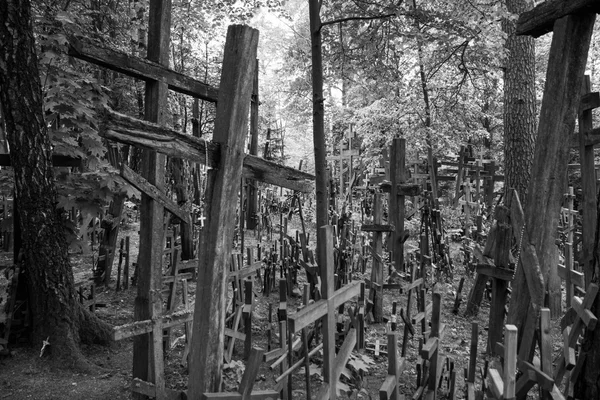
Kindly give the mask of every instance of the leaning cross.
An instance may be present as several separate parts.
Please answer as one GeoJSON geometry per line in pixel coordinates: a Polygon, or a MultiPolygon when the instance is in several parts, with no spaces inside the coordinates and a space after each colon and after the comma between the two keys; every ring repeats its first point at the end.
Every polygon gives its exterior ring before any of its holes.
{"type": "MultiPolygon", "coordinates": [[[[517,23],[517,34],[539,36],[553,31],[552,43],[550,49],[547,76],[540,114],[536,152],[532,169],[532,177],[528,190],[528,206],[535,210],[541,207],[547,208],[548,213],[531,213],[527,217],[523,246],[522,258],[533,254],[532,250],[536,249],[540,265],[549,265],[548,254],[540,250],[550,245],[550,235],[533,235],[533,230],[543,227],[552,231],[556,230],[556,222],[549,216],[560,209],[563,184],[567,176],[562,173],[567,166],[568,149],[564,145],[566,136],[573,132],[581,95],[581,89],[595,18],[595,13],[600,11],[597,0],[558,0],[542,3],[530,11],[521,14],[517,23]]],[[[529,266],[523,269],[523,263],[518,267],[514,281],[518,287],[513,287],[513,293],[519,291],[523,293],[530,292],[532,303],[537,310],[541,309],[543,302],[543,293],[536,290],[544,282],[537,277],[528,275],[529,266]]]]}
{"type": "Polygon", "coordinates": [[[322,283],[322,299],[304,308],[288,318],[290,333],[296,333],[323,317],[323,328],[323,370],[324,384],[318,394],[316,399],[335,399],[337,382],[352,350],[355,346],[357,338],[356,329],[351,329],[337,355],[335,351],[335,329],[336,325],[335,310],[341,305],[360,294],[361,287],[358,281],[350,284],[336,291],[334,289],[333,230],[333,226],[325,226],[320,228],[324,233],[325,243],[317,249],[322,253],[319,259],[325,262],[320,271],[322,283]]]}

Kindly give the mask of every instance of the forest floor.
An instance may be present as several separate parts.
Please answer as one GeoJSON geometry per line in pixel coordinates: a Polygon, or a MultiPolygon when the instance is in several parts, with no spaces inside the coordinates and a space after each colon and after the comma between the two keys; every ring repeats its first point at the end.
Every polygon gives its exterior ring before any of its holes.
{"type": "MultiPolygon", "coordinates": [[[[118,400],[131,398],[129,387],[132,377],[132,339],[125,339],[108,346],[82,346],[83,353],[97,371],[87,374],[53,367],[46,357],[40,357],[41,344],[12,347],[11,357],[0,358],[0,399],[81,400],[107,399],[118,400]]],[[[474,280],[474,275],[467,273],[463,264],[460,243],[452,243],[451,252],[454,268],[453,276],[436,283],[434,289],[442,294],[441,322],[446,324],[446,335],[441,341],[440,354],[453,360],[456,373],[456,398],[465,398],[464,369],[468,366],[472,322],[479,323],[478,366],[482,368],[487,358],[486,353],[489,300],[484,298],[479,314],[474,318],[464,318],[464,313],[467,297],[474,280]],[[462,294],[462,303],[458,315],[452,312],[459,280],[464,275],[466,279],[462,294]]],[[[387,356],[362,350],[354,353],[343,374],[340,398],[363,399],[379,398],[378,391],[387,374],[387,356]]],[[[98,288],[97,299],[106,306],[96,310],[97,316],[115,327],[133,321],[133,306],[137,288],[133,286],[126,290],[116,291],[114,281],[110,288],[98,288]]],[[[277,290],[268,296],[257,291],[255,300],[252,323],[253,346],[267,350],[268,308],[271,303],[273,311],[272,331],[277,333],[276,312],[279,302],[277,290]]],[[[181,363],[185,342],[182,326],[171,334],[177,343],[165,353],[165,376],[167,387],[182,390],[186,388],[188,377],[187,367],[181,363]]],[[[415,336],[409,339],[407,355],[407,367],[401,380],[401,391],[409,397],[416,391],[417,370],[420,329],[416,328],[415,336]]],[[[243,342],[237,341],[233,361],[224,369],[224,389],[234,392],[243,372],[243,342]]],[[[280,369],[272,371],[263,362],[254,389],[273,389],[280,369]]],[[[382,323],[366,325],[365,340],[371,346],[377,341],[386,345],[386,325],[382,323]]],[[[73,262],[76,281],[91,277],[92,257],[78,255],[73,262]]],[[[311,391],[313,398],[322,384],[320,355],[311,357],[310,380],[311,391]]],[[[307,399],[303,366],[292,375],[293,399],[307,399]]],[[[406,295],[387,289],[384,293],[384,316],[390,317],[393,300],[398,302],[398,309],[405,307],[406,295]]],[[[137,259],[138,224],[123,226],[121,237],[131,237],[131,261],[137,259]]],[[[552,320],[553,350],[557,356],[561,350],[559,323],[552,320]]],[[[288,300],[288,313],[293,313],[301,304],[300,298],[295,297],[288,300]]],[[[438,398],[446,398],[449,389],[446,383],[438,390],[438,398]]],[[[246,243],[250,244],[257,239],[251,233],[246,233],[246,243]]],[[[369,278],[369,270],[354,279],[369,278]]],[[[480,388],[481,376],[478,371],[476,388],[480,388]]],[[[299,286],[306,282],[299,272],[299,286]]],[[[431,299],[432,285],[430,281],[428,299],[431,299]]],[[[277,339],[273,339],[272,348],[277,347],[277,339]]],[[[192,302],[195,286],[191,284],[192,302]]],[[[403,330],[403,324],[398,322],[399,329],[403,330]]]]}

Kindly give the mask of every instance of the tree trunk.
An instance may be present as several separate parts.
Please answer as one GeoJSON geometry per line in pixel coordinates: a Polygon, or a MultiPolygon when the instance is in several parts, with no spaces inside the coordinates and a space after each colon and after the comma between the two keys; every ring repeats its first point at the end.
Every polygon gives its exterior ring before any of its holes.
{"type": "MultiPolygon", "coordinates": [[[[520,198],[524,200],[523,208],[526,207],[526,195],[532,168],[535,140],[536,121],[535,108],[535,43],[534,38],[527,36],[515,36],[516,20],[505,19],[502,26],[507,35],[506,46],[508,56],[505,64],[504,77],[504,110],[503,117],[504,127],[505,187],[516,189],[520,198]]],[[[532,8],[532,2],[528,0],[507,0],[507,10],[512,13],[519,14],[532,8]]]]}
{"type": "Polygon", "coordinates": [[[15,195],[19,210],[19,220],[22,230],[23,251],[27,285],[31,294],[30,305],[33,321],[32,339],[35,346],[41,348],[43,340],[49,339],[51,354],[67,366],[87,366],[83,361],[78,346],[79,341],[107,343],[110,339],[110,328],[80,306],[75,296],[74,279],[68,255],[68,248],[60,216],[56,209],[57,197],[51,158],[51,144],[43,114],[42,95],[31,20],[31,7],[28,0],[8,0],[0,2],[0,95],[7,131],[7,137],[11,150],[11,158],[15,176],[15,195]]]}
{"type": "MultiPolygon", "coordinates": [[[[315,165],[316,211],[317,233],[317,243],[325,243],[324,233],[319,228],[328,224],[328,187],[324,117],[323,79],[321,21],[320,16],[320,2],[317,0],[309,0],[309,6],[311,38],[312,77],[313,89],[313,134],[315,165]]],[[[323,260],[317,259],[318,265],[325,265],[323,260]]],[[[322,251],[317,251],[317,258],[320,258],[322,251]]]]}
{"type": "MultiPolygon", "coordinates": [[[[506,194],[508,188],[514,188],[522,200],[524,209],[527,202],[527,190],[531,174],[535,142],[536,117],[535,110],[535,42],[533,38],[528,36],[515,36],[516,21],[507,19],[502,22],[502,27],[507,36],[505,45],[508,55],[505,65],[504,80],[504,111],[503,116],[504,130],[505,180],[504,186],[506,194]]],[[[533,4],[530,0],[507,0],[507,10],[512,13],[519,14],[531,8],[533,4]]],[[[526,318],[527,306],[517,308],[516,302],[508,316],[508,323],[512,323],[520,327],[520,322],[526,318]]],[[[523,300],[529,300],[529,293],[525,279],[513,281],[513,290],[524,294],[523,300]]],[[[521,237],[515,238],[520,246],[521,237]]],[[[530,301],[526,301],[521,304],[528,304],[530,301]]],[[[522,335],[522,329],[518,330],[522,335]]]]}

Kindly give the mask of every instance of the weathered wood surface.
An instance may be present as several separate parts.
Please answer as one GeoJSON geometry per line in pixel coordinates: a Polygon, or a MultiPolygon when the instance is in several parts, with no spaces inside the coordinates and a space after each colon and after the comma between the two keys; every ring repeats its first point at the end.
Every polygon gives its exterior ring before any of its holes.
{"type": "MultiPolygon", "coordinates": [[[[380,257],[383,253],[383,238],[382,231],[375,230],[373,236],[373,245],[372,252],[373,258],[372,265],[371,278],[374,283],[381,286],[379,288],[371,287],[370,291],[374,291],[372,313],[374,322],[379,323],[383,322],[383,291],[382,287],[384,278],[384,264],[380,257]]],[[[373,214],[373,218],[374,226],[382,226],[383,204],[383,194],[379,193],[374,193],[373,214]]]]}
{"type": "Polygon", "coordinates": [[[182,209],[170,198],[161,190],[151,184],[145,179],[130,168],[123,164],[121,166],[121,175],[124,179],[143,193],[162,205],[165,208],[186,223],[191,223],[190,213],[182,209]]]}
{"type": "MultiPolygon", "coordinates": [[[[549,266],[557,261],[552,257],[556,252],[550,251],[555,245],[560,207],[566,185],[569,150],[568,144],[573,134],[581,95],[581,88],[596,14],[577,14],[562,18],[554,24],[554,32],[551,45],[545,86],[540,115],[532,173],[528,189],[528,195],[525,234],[522,241],[521,262],[517,267],[510,304],[509,323],[516,325],[520,333],[528,305],[532,302],[537,305],[543,304],[544,290],[538,293],[540,283],[548,282],[549,266]],[[525,256],[532,256],[532,249],[537,250],[539,272],[525,256]]],[[[516,231],[514,236],[519,238],[522,232],[516,231]]],[[[514,220],[515,211],[511,209],[511,216],[514,220]]]]}
{"type": "Polygon", "coordinates": [[[193,315],[191,309],[182,311],[163,316],[159,319],[140,321],[135,321],[131,323],[119,326],[113,327],[113,340],[117,341],[123,339],[140,335],[146,333],[151,333],[156,325],[160,324],[162,328],[169,328],[192,321],[192,317],[193,315]]]}
{"type": "Polygon", "coordinates": [[[516,35],[529,35],[537,37],[553,31],[555,21],[570,14],[583,13],[590,13],[594,14],[600,12],[600,1],[596,0],[563,0],[551,1],[547,0],[529,11],[520,14],[517,22],[516,35]]]}
{"type": "MultiPolygon", "coordinates": [[[[203,140],[190,135],[186,135],[171,129],[144,121],[118,113],[109,109],[105,109],[105,115],[99,131],[100,136],[119,142],[151,149],[169,156],[182,158],[214,168],[218,167],[220,160],[220,147],[218,143],[203,140]]],[[[253,155],[245,155],[243,159],[243,177],[253,179],[305,193],[311,191],[313,186],[314,175],[272,162],[253,155]]]]}
{"type": "Polygon", "coordinates": [[[388,371],[385,379],[379,390],[380,399],[400,400],[405,397],[400,392],[400,378],[406,366],[406,361],[404,357],[399,357],[398,350],[398,332],[388,332],[387,337],[388,349],[387,353],[388,359],[388,371]]]}
{"type": "Polygon", "coordinates": [[[203,253],[199,263],[199,275],[196,293],[194,320],[206,322],[193,324],[188,391],[190,398],[196,399],[206,392],[217,392],[220,386],[224,344],[225,312],[225,304],[227,277],[226,268],[231,254],[237,203],[230,200],[236,198],[242,173],[242,163],[244,156],[244,142],[248,126],[248,117],[258,41],[258,31],[246,26],[234,25],[229,27],[226,42],[213,140],[221,145],[220,150],[219,168],[209,170],[207,189],[207,220],[200,239],[200,247],[203,253]]]}
{"type": "Polygon", "coordinates": [[[135,78],[147,81],[158,81],[166,83],[171,90],[210,102],[216,102],[218,98],[218,89],[198,80],[177,72],[156,62],[127,54],[123,52],[111,49],[89,39],[80,37],[70,37],[68,54],[72,56],[135,78]]]}
{"type": "MultiPolygon", "coordinates": [[[[251,107],[250,122],[250,139],[249,154],[254,155],[258,155],[259,127],[259,107],[260,103],[259,98],[259,62],[257,59],[256,62],[255,73],[253,81],[253,91],[251,107]]],[[[258,191],[256,187],[256,181],[249,179],[246,180],[247,190],[247,202],[246,225],[246,229],[251,230],[256,228],[258,224],[257,209],[258,211],[258,191]]]]}
{"type": "Polygon", "coordinates": [[[337,382],[351,352],[357,341],[357,334],[355,329],[351,329],[346,337],[336,357],[335,348],[336,310],[340,305],[359,295],[361,291],[361,282],[355,282],[336,291],[334,284],[333,234],[333,226],[328,225],[321,227],[324,242],[317,249],[322,253],[319,259],[325,261],[320,270],[322,299],[305,307],[294,314],[288,317],[289,329],[290,333],[295,333],[322,318],[323,342],[323,373],[324,383],[316,397],[318,399],[331,399],[335,397],[337,382]]]}
{"type": "Polygon", "coordinates": [[[353,298],[359,295],[361,282],[356,281],[337,290],[328,298],[324,298],[305,307],[289,317],[289,328],[291,332],[295,333],[306,327],[320,318],[325,317],[328,312],[328,304],[331,303],[334,309],[336,309],[353,298]]]}
{"type": "Polygon", "coordinates": [[[524,309],[517,304],[513,305],[513,300],[516,296],[511,297],[509,312],[506,323],[515,325],[513,321],[518,322],[523,321],[527,314],[528,308],[531,304],[535,312],[539,313],[544,304],[543,302],[545,293],[544,284],[544,277],[542,273],[535,247],[530,243],[529,236],[525,227],[525,216],[517,193],[514,189],[510,189],[508,195],[507,204],[510,208],[511,223],[514,237],[521,244],[520,259],[515,271],[513,287],[518,287],[522,290],[527,290],[529,302],[522,313],[518,313],[514,311],[524,309]]]}
{"type": "MultiPolygon", "coordinates": [[[[594,265],[593,261],[597,216],[597,189],[594,150],[594,146],[587,144],[584,140],[586,133],[592,131],[593,127],[593,118],[591,108],[580,112],[578,120],[579,126],[579,134],[581,141],[579,149],[580,153],[581,167],[581,184],[582,192],[581,207],[583,212],[582,225],[582,252],[580,260],[580,264],[588,280],[585,285],[579,285],[584,287],[588,285],[594,273],[594,265]]],[[[585,75],[583,81],[581,91],[582,97],[591,92],[591,84],[589,75],[585,75]]]]}
{"type": "MultiPolygon", "coordinates": [[[[164,207],[142,192],[140,215],[139,270],[134,311],[134,318],[138,321],[158,318],[162,313],[162,265],[163,253],[161,244],[164,236],[164,207]]],[[[133,377],[155,385],[155,393],[158,400],[165,398],[164,363],[163,350],[162,329],[158,323],[150,334],[135,336],[133,346],[133,377]]],[[[147,59],[164,66],[169,66],[169,53],[171,14],[171,0],[152,0],[149,7],[147,59]]],[[[146,82],[145,95],[145,119],[159,125],[166,123],[168,96],[168,88],[165,83],[153,80],[146,82]]],[[[150,150],[144,150],[142,157],[142,176],[162,191],[165,185],[165,156],[150,150]]],[[[147,397],[134,392],[134,399],[145,399],[147,397]]]]}

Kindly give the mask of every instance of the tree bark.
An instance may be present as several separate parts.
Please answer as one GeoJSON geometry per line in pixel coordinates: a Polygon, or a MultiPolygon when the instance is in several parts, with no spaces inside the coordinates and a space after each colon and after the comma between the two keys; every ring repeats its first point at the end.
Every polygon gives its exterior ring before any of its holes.
{"type": "MultiPolygon", "coordinates": [[[[311,40],[312,75],[313,91],[313,134],[315,165],[316,189],[316,211],[317,233],[317,243],[325,243],[324,233],[319,228],[328,224],[328,187],[324,117],[323,78],[322,51],[322,38],[321,31],[322,25],[320,17],[320,2],[317,0],[309,0],[309,12],[310,18],[311,40]]],[[[325,265],[324,260],[320,260],[321,251],[317,251],[318,265],[325,265]]]]}
{"type": "MultiPolygon", "coordinates": [[[[508,54],[504,71],[504,112],[503,116],[504,126],[505,188],[515,188],[520,198],[524,200],[523,208],[527,206],[525,201],[532,167],[535,141],[536,120],[535,109],[535,42],[533,38],[528,36],[515,36],[516,21],[505,19],[502,26],[507,38],[505,46],[508,54]]],[[[528,0],[507,0],[506,4],[509,12],[519,14],[530,9],[533,4],[528,0]]]]}
{"type": "Polygon", "coordinates": [[[51,144],[43,114],[42,95],[31,18],[31,6],[29,0],[7,0],[0,3],[0,97],[7,130],[7,137],[11,150],[11,158],[14,170],[16,203],[19,211],[27,286],[31,294],[30,305],[33,321],[32,339],[35,346],[41,347],[42,341],[49,338],[51,355],[66,366],[88,367],[81,355],[78,345],[80,341],[106,343],[110,341],[110,328],[80,306],[76,298],[73,275],[68,254],[68,248],[60,215],[56,210],[57,198],[51,159],[51,144]]]}

